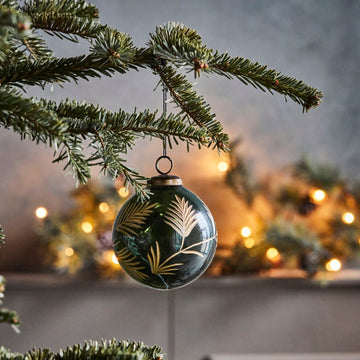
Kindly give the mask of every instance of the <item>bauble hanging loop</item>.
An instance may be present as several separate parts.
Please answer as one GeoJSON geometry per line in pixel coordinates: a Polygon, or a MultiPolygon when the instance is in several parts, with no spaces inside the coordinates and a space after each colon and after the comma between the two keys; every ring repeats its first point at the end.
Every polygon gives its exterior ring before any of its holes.
{"type": "Polygon", "coordinates": [[[182,179],[172,175],[159,175],[151,178],[148,182],[151,192],[149,200],[143,203],[135,194],[121,208],[116,218],[113,229],[113,243],[115,253],[120,264],[131,277],[143,284],[153,288],[166,290],[185,286],[198,278],[209,266],[214,256],[217,243],[217,232],[214,220],[207,206],[193,193],[182,186],[182,179]]]}

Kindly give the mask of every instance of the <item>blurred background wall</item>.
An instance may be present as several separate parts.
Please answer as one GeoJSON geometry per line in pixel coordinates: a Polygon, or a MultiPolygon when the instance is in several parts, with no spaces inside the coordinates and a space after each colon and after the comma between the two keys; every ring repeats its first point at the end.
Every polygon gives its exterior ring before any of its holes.
{"type": "MultiPolygon", "coordinates": [[[[305,154],[317,161],[338,166],[346,177],[357,179],[360,168],[358,139],[360,132],[358,89],[360,50],[360,25],[359,21],[360,2],[353,0],[287,0],[196,0],[169,1],[151,0],[99,0],[94,2],[100,9],[101,21],[132,35],[136,46],[142,46],[156,26],[169,21],[181,22],[198,30],[209,47],[229,52],[233,56],[243,56],[270,66],[286,74],[301,79],[324,92],[326,98],[319,108],[303,115],[298,104],[286,103],[280,95],[273,96],[243,85],[238,81],[203,76],[198,80],[197,90],[205,96],[232,139],[243,137],[242,150],[251,161],[256,173],[262,175],[296,160],[305,154]]],[[[6,228],[7,244],[0,250],[0,271],[23,271],[36,269],[41,255],[34,236],[34,209],[39,205],[44,205],[52,212],[65,210],[72,205],[68,193],[76,184],[70,175],[64,177],[61,166],[52,164],[52,149],[21,141],[9,131],[2,131],[0,143],[0,223],[6,228]]],[[[175,163],[174,173],[183,177],[186,186],[197,193],[208,205],[214,214],[219,230],[219,238],[229,242],[244,213],[229,189],[225,188],[217,171],[218,155],[210,150],[192,150],[188,155],[184,146],[169,152],[175,163]]],[[[80,82],[78,86],[71,84],[62,89],[55,84],[53,92],[49,86],[43,91],[28,88],[29,94],[56,99],[72,98],[94,102],[113,110],[120,108],[130,111],[134,109],[161,109],[161,91],[153,92],[158,79],[147,70],[106,79],[80,82]]],[[[150,177],[154,173],[153,162],[161,151],[161,143],[145,140],[137,143],[132,153],[127,156],[129,164],[150,177]]],[[[87,52],[88,45],[84,42],[72,47],[54,38],[49,38],[57,56],[70,56],[87,52]]]]}

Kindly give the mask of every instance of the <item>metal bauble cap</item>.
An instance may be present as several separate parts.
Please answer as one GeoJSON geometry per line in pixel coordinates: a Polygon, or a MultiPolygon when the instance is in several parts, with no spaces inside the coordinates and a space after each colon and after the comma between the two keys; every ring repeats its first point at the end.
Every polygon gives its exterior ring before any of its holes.
{"type": "Polygon", "coordinates": [[[159,176],[155,176],[148,180],[147,184],[153,187],[164,186],[180,186],[184,183],[180,177],[173,175],[157,175],[159,176]]]}

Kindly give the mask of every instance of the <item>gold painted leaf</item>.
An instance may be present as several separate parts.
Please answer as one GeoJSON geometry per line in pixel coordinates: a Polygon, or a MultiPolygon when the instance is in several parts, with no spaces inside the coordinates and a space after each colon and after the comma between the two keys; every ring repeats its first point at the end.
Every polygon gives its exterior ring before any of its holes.
{"type": "Polygon", "coordinates": [[[117,222],[116,226],[116,230],[123,234],[127,236],[133,235],[137,235],[137,230],[145,223],[146,219],[153,211],[153,208],[157,205],[149,202],[144,203],[138,202],[132,202],[125,205],[126,207],[121,214],[117,222]]]}
{"type": "Polygon", "coordinates": [[[156,253],[153,248],[154,247],[151,247],[150,252],[147,256],[149,261],[150,267],[153,274],[160,275],[175,275],[174,271],[177,271],[179,266],[183,265],[183,263],[179,263],[164,265],[171,259],[169,258],[166,260],[161,264],[160,265],[161,255],[160,248],[158,243],[156,240],[156,253]]]}
{"type": "Polygon", "coordinates": [[[175,200],[172,200],[165,215],[165,218],[164,222],[169,225],[179,234],[184,238],[188,236],[199,221],[196,217],[195,214],[196,211],[192,209],[194,207],[187,202],[189,201],[185,201],[185,198],[181,198],[175,194],[175,200]]]}
{"type": "Polygon", "coordinates": [[[115,253],[118,259],[125,271],[135,279],[140,280],[140,281],[145,279],[149,276],[141,271],[142,270],[146,268],[143,266],[139,266],[141,262],[137,260],[136,256],[132,254],[129,250],[128,250],[124,248],[119,251],[116,251],[115,253]]]}
{"type": "Polygon", "coordinates": [[[200,251],[190,250],[183,250],[182,253],[185,254],[190,254],[197,255],[201,257],[202,257],[205,255],[199,252],[200,251]]]}

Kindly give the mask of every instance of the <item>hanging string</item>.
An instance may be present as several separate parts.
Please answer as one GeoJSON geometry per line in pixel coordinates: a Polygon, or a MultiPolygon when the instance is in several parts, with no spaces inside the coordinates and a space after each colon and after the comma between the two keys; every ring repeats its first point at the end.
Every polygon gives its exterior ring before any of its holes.
{"type": "MultiPolygon", "coordinates": [[[[165,116],[167,113],[167,94],[168,90],[165,84],[166,83],[161,84],[163,85],[163,115],[165,116]]],[[[167,139],[168,138],[164,137],[163,142],[163,156],[166,157],[167,155],[167,139]]]]}
{"type": "MultiPolygon", "coordinates": [[[[166,175],[170,173],[173,167],[173,163],[171,159],[167,154],[167,137],[164,137],[163,142],[163,155],[159,157],[156,161],[155,166],[158,173],[162,175],[166,175]],[[164,171],[160,170],[159,165],[160,160],[161,160],[164,159],[168,160],[169,164],[169,169],[168,171],[164,171]]],[[[163,90],[163,116],[166,116],[167,110],[167,94],[168,90],[165,84],[166,83],[162,83],[163,90]]]]}

